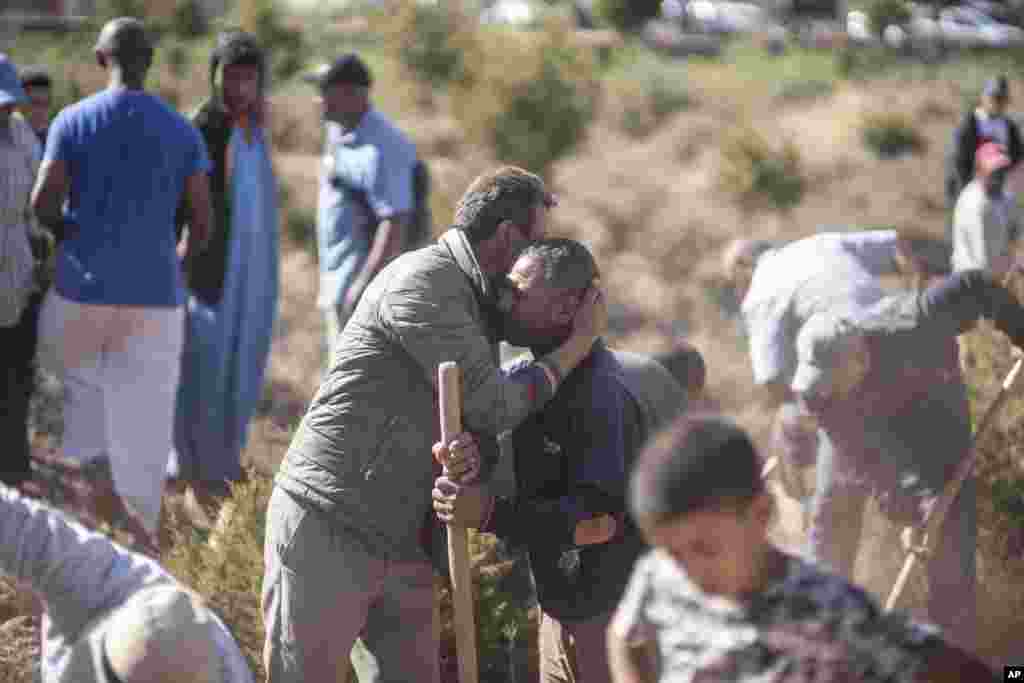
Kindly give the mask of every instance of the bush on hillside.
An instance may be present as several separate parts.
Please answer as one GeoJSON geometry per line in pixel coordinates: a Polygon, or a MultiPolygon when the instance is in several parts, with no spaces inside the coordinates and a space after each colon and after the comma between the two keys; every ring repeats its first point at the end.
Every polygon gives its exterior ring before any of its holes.
{"type": "Polygon", "coordinates": [[[831,96],[835,90],[833,82],[823,80],[787,80],[778,84],[775,90],[774,97],[778,100],[785,102],[802,102],[831,96]]]}
{"type": "Polygon", "coordinates": [[[658,16],[661,4],[660,0],[594,0],[594,13],[600,20],[617,29],[624,32],[633,31],[641,27],[645,22],[658,16]]]}
{"type": "Polygon", "coordinates": [[[273,80],[282,81],[289,80],[303,69],[309,54],[309,48],[301,30],[286,25],[280,5],[272,0],[254,0],[253,31],[257,39],[271,58],[271,72],[273,80]]]}
{"type": "Polygon", "coordinates": [[[867,8],[868,22],[870,29],[874,35],[881,36],[886,27],[893,25],[905,25],[912,17],[908,3],[904,0],[872,0],[867,8]]]}
{"type": "Polygon", "coordinates": [[[490,33],[486,36],[476,35],[465,57],[466,70],[463,77],[453,85],[453,112],[469,138],[489,147],[499,161],[520,165],[534,172],[545,173],[554,161],[572,150],[581,142],[594,115],[598,87],[591,62],[586,53],[572,44],[567,28],[560,24],[550,24],[545,30],[536,32],[490,33]]]}
{"type": "Polygon", "coordinates": [[[165,41],[162,45],[157,58],[163,61],[172,75],[177,79],[184,79],[189,75],[191,64],[191,55],[187,46],[179,41],[165,41]]]}
{"type": "Polygon", "coordinates": [[[405,71],[415,78],[436,87],[443,86],[461,77],[464,68],[462,47],[459,40],[464,33],[465,20],[458,11],[445,4],[428,5],[408,0],[401,3],[388,31],[388,43],[394,47],[399,62],[405,71]]]}
{"type": "Polygon", "coordinates": [[[200,0],[177,0],[170,21],[169,29],[173,34],[182,39],[192,39],[200,37],[208,31],[208,24],[200,0]]]}
{"type": "Polygon", "coordinates": [[[684,71],[680,68],[661,63],[653,59],[645,59],[639,61],[609,83],[610,95],[613,99],[619,125],[623,131],[634,137],[645,137],[659,127],[667,117],[690,106],[692,102],[684,71]]]}
{"type": "Polygon", "coordinates": [[[790,209],[800,202],[806,188],[799,151],[790,140],[779,146],[774,146],[753,128],[744,128],[726,137],[722,146],[722,164],[719,177],[720,185],[737,199],[743,207],[750,209],[766,206],[782,210],[790,209]]]}
{"type": "Polygon", "coordinates": [[[121,17],[135,17],[141,19],[145,19],[148,14],[145,0],[97,0],[95,8],[94,20],[97,24],[101,24],[114,18],[121,17]]]}
{"type": "Polygon", "coordinates": [[[861,138],[866,147],[882,159],[890,159],[909,153],[915,153],[923,150],[927,144],[924,138],[917,130],[912,120],[908,115],[898,112],[873,112],[863,115],[860,125],[861,138]]]}

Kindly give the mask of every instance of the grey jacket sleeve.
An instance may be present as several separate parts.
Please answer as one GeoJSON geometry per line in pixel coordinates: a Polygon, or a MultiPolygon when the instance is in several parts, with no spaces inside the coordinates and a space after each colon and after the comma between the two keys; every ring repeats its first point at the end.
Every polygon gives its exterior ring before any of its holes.
{"type": "Polygon", "coordinates": [[[1002,286],[985,270],[972,269],[962,271],[946,278],[925,290],[918,299],[922,318],[922,324],[935,334],[957,335],[970,329],[980,317],[987,318],[1018,347],[1024,346],[1024,310],[1009,291],[1002,286]]]}
{"type": "Polygon", "coordinates": [[[506,376],[497,363],[491,342],[487,337],[479,307],[468,281],[460,272],[442,273],[434,272],[434,277],[408,280],[386,294],[381,314],[406,351],[413,357],[431,383],[436,387],[438,365],[445,361],[457,361],[461,371],[464,428],[470,431],[492,434],[515,428],[529,415],[542,407],[552,395],[551,387],[539,366],[530,364],[506,376]]]}
{"type": "Polygon", "coordinates": [[[122,602],[142,585],[173,580],[155,561],[117,546],[103,535],[89,531],[80,525],[70,521],[60,512],[21,496],[13,490],[0,486],[0,572],[31,586],[41,595],[50,619],[58,630],[72,638],[95,617],[122,602]]]}

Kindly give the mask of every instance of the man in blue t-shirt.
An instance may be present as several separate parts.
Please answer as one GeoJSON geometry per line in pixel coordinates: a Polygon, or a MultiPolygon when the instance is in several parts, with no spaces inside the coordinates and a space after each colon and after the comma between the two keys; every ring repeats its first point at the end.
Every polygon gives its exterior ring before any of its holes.
{"type": "Polygon", "coordinates": [[[104,25],[95,48],[97,62],[109,75],[108,88],[60,111],[51,128],[32,203],[39,220],[52,229],[59,242],[54,286],[45,303],[40,322],[41,358],[63,376],[66,388],[63,454],[81,462],[109,457],[120,513],[129,513],[151,535],[157,529],[167,453],[170,449],[183,334],[184,291],[180,257],[205,243],[210,222],[207,149],[195,127],[161,100],[145,91],[144,81],[153,58],[153,46],[141,21],[121,17],[104,25]],[[189,233],[180,250],[176,244],[175,213],[180,203],[189,211],[189,233]]]}
{"type": "Polygon", "coordinates": [[[408,248],[411,213],[413,209],[413,170],[417,157],[415,145],[387,117],[372,106],[369,96],[372,79],[369,69],[356,54],[346,54],[306,76],[305,80],[318,86],[325,125],[325,140],[318,209],[317,232],[320,273],[319,307],[325,311],[327,351],[332,355],[339,336],[361,295],[375,274],[392,259],[408,248]]]}

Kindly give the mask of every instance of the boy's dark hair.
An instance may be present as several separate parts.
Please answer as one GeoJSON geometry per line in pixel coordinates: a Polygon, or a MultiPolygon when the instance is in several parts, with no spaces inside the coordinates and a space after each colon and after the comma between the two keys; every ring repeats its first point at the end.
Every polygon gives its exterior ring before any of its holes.
{"type": "Polygon", "coordinates": [[[642,452],[631,475],[629,497],[631,512],[641,526],[655,525],[703,510],[744,507],[765,491],[761,473],[761,464],[755,446],[744,430],[725,418],[711,415],[692,415],[682,417],[655,438],[642,452]]]}

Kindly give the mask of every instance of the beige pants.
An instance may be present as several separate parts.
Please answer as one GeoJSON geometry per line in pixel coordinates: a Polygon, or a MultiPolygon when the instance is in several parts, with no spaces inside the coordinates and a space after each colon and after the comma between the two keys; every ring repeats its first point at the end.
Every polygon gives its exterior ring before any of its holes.
{"type": "Polygon", "coordinates": [[[607,614],[579,622],[561,622],[544,613],[541,617],[539,638],[540,670],[540,683],[611,683],[607,654],[606,633],[611,614],[607,614]]]}
{"type": "Polygon", "coordinates": [[[148,307],[84,304],[68,300],[51,290],[44,301],[39,324],[39,354],[41,363],[63,379],[65,389],[63,455],[78,462],[108,455],[116,491],[140,516],[149,533],[157,531],[165,476],[166,458],[172,444],[173,422],[184,335],[184,307],[148,307]]]}
{"type": "Polygon", "coordinates": [[[394,562],[373,556],[356,531],[339,527],[314,507],[275,487],[267,511],[262,607],[266,635],[264,655],[268,683],[334,683],[345,680],[351,655],[360,683],[438,683],[440,676],[438,656],[439,647],[434,575],[429,562],[394,562]],[[362,644],[353,652],[358,637],[362,644]]]}

